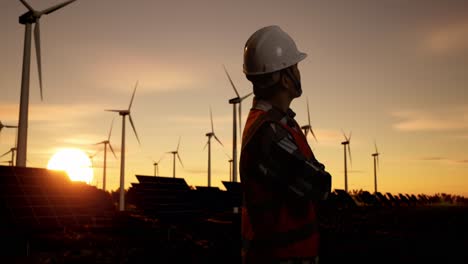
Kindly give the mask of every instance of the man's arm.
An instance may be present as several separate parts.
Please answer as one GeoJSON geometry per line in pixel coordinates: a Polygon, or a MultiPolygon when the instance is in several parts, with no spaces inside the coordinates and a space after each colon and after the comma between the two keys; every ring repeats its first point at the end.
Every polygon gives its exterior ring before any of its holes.
{"type": "Polygon", "coordinates": [[[287,193],[287,194],[299,199],[316,201],[325,199],[330,191],[331,187],[331,175],[325,171],[325,166],[316,160],[315,157],[311,160],[306,160],[304,156],[300,153],[298,148],[287,131],[282,127],[275,123],[265,123],[259,130],[255,138],[255,145],[257,149],[257,155],[255,165],[257,170],[265,181],[270,181],[273,185],[287,193]]]}

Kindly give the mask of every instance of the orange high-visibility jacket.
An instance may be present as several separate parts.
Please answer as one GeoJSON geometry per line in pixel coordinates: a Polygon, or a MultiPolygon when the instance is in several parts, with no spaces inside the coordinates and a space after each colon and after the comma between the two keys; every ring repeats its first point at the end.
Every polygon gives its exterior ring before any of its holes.
{"type": "MultiPolygon", "coordinates": [[[[280,110],[274,109],[269,110],[258,108],[251,108],[244,130],[240,163],[240,174],[243,192],[242,223],[242,255],[244,263],[268,263],[279,259],[308,258],[318,256],[319,244],[319,237],[315,203],[311,200],[300,200],[285,194],[284,189],[274,187],[274,183],[270,182],[267,177],[262,177],[260,172],[255,167],[258,161],[258,153],[255,149],[261,147],[250,143],[262,126],[266,124],[275,123],[277,128],[283,129],[284,134],[288,134],[289,139],[294,142],[297,147],[296,151],[307,160],[316,160],[300,127],[292,118],[288,121],[293,121],[292,127],[269,114],[270,111],[276,111],[276,117],[280,110]]],[[[292,179],[295,175],[288,175],[292,179]]]]}

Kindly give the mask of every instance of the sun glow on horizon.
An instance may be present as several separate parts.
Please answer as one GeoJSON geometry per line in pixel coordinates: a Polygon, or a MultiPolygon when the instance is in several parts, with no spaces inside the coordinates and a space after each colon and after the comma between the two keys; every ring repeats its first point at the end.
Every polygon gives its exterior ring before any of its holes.
{"type": "Polygon", "coordinates": [[[48,163],[47,168],[51,170],[61,170],[66,172],[72,181],[81,181],[90,184],[93,178],[93,172],[91,160],[89,158],[82,150],[76,149],[61,149],[51,157],[48,163]]]}

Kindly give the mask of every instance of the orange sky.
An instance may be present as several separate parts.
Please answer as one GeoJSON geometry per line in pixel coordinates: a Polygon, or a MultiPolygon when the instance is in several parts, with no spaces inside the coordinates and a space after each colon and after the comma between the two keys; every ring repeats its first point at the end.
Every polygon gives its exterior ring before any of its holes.
{"type": "MultiPolygon", "coordinates": [[[[303,81],[304,96],[294,101],[292,107],[302,125],[306,120],[306,96],[311,103],[311,117],[319,142],[310,141],[317,158],[324,163],[333,177],[333,188],[343,188],[343,155],[341,130],[353,133],[351,146],[353,158],[348,188],[373,190],[372,141],[376,140],[382,154],[379,175],[379,189],[384,192],[427,193],[444,192],[468,196],[468,76],[468,2],[455,0],[315,1],[169,1],[163,4],[148,0],[142,1],[79,0],[65,8],[41,19],[44,101],[40,102],[34,47],[32,55],[28,161],[30,166],[43,167],[58,148],[73,147],[93,152],[99,149],[90,144],[104,140],[114,115],[102,110],[127,107],[135,81],[140,81],[132,113],[142,144],[140,148],[131,131],[127,130],[126,186],[136,181],[135,174],[153,174],[152,159],[158,159],[164,152],[174,150],[181,135],[180,155],[186,168],[177,167],[177,175],[192,185],[206,185],[207,153],[203,148],[209,128],[209,105],[213,110],[215,130],[225,147],[213,144],[212,163],[213,185],[221,186],[221,180],[227,180],[229,167],[225,153],[231,154],[232,132],[232,107],[227,102],[234,94],[223,72],[222,64],[226,65],[241,94],[251,92],[251,86],[242,73],[242,49],[247,38],[258,28],[273,24],[279,25],[295,39],[299,48],[310,56],[299,66],[303,81]]],[[[18,22],[18,16],[27,11],[19,1],[0,1],[0,25],[2,36],[0,44],[0,120],[7,124],[17,123],[18,115],[24,28],[18,22]]],[[[109,158],[109,188],[116,189],[119,181],[119,160],[109,158]]],[[[6,152],[14,142],[14,132],[4,129],[0,136],[0,154],[6,152]]],[[[120,149],[121,121],[116,119],[111,140],[116,150],[120,149]]],[[[163,176],[172,176],[172,156],[165,156],[159,169],[163,176]]],[[[28,0],[33,7],[42,9],[61,1],[28,0]]],[[[244,122],[251,103],[248,99],[243,106],[244,122]]],[[[95,168],[97,184],[101,185],[101,168],[95,168]]],[[[102,153],[93,160],[97,167],[102,163],[102,153]]]]}

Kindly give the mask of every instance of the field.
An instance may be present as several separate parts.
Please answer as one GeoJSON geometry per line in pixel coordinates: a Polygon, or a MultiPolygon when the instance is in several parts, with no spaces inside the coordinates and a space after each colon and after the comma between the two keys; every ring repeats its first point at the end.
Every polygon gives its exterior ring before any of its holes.
{"type": "MultiPolygon", "coordinates": [[[[191,223],[169,224],[129,214],[115,215],[113,228],[99,229],[64,230],[63,232],[38,234],[29,238],[11,237],[5,252],[9,253],[8,261],[24,261],[24,263],[209,263],[239,263],[239,221],[221,221],[220,218],[228,219],[227,215],[217,217],[218,220],[209,219],[191,223]],[[23,257],[27,244],[30,257],[23,257]]],[[[330,208],[322,210],[322,236],[321,263],[468,263],[468,208],[463,206],[434,206],[387,208],[360,208],[335,210],[330,208]]]]}

